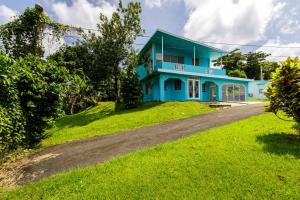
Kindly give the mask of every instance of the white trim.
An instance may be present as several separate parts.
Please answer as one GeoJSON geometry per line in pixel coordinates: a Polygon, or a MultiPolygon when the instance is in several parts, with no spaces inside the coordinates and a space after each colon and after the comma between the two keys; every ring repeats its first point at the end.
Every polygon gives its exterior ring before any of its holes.
{"type": "Polygon", "coordinates": [[[225,76],[215,75],[209,74],[197,73],[189,72],[179,71],[164,69],[157,69],[158,72],[162,72],[169,73],[185,75],[196,76],[205,77],[214,78],[225,79],[241,81],[250,82],[254,81],[254,79],[248,79],[240,78],[225,76]]]}

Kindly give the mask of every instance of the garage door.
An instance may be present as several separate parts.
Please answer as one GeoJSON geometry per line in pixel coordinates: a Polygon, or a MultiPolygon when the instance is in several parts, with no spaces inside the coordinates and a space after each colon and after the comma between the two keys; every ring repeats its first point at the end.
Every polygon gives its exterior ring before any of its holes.
{"type": "Polygon", "coordinates": [[[222,87],[222,100],[227,102],[245,101],[245,87],[243,85],[239,84],[234,84],[230,83],[228,84],[224,84],[222,87]]]}

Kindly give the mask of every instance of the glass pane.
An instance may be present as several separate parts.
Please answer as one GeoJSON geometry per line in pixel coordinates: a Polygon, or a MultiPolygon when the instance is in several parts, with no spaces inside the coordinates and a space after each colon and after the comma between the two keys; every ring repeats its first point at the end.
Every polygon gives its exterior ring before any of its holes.
{"type": "Polygon", "coordinates": [[[195,81],[194,94],[195,92],[195,98],[199,98],[199,81],[195,81]]]}
{"type": "Polygon", "coordinates": [[[245,88],[242,84],[240,87],[240,101],[245,101],[245,88]]]}
{"type": "Polygon", "coordinates": [[[227,93],[227,84],[224,84],[222,87],[222,100],[226,102],[227,100],[228,102],[227,93]]]}
{"type": "Polygon", "coordinates": [[[189,91],[189,98],[193,98],[193,81],[191,80],[188,81],[189,91]]]}
{"type": "Polygon", "coordinates": [[[173,55],[171,57],[171,62],[174,63],[178,63],[178,57],[173,55]]]}
{"type": "Polygon", "coordinates": [[[227,91],[227,101],[234,101],[234,85],[230,84],[229,86],[228,84],[227,91]]]}
{"type": "Polygon", "coordinates": [[[240,101],[240,85],[238,84],[234,84],[234,101],[240,101]]]}
{"type": "Polygon", "coordinates": [[[156,55],[156,60],[157,62],[161,62],[162,60],[162,54],[158,53],[156,55]]]}
{"type": "Polygon", "coordinates": [[[183,64],[184,64],[184,57],[179,56],[178,59],[178,63],[183,64]]]}

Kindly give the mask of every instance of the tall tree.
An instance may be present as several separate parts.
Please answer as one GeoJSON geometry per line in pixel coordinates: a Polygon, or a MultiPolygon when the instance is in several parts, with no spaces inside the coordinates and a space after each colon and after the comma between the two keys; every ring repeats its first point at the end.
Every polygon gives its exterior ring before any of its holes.
{"type": "Polygon", "coordinates": [[[119,2],[119,6],[116,12],[113,13],[111,19],[100,13],[100,23],[98,24],[98,28],[101,34],[95,38],[94,38],[96,46],[99,47],[95,51],[99,57],[99,63],[104,67],[98,67],[100,70],[104,68],[110,69],[112,76],[114,80],[114,95],[117,105],[120,101],[119,97],[120,89],[120,71],[125,60],[129,56],[133,49],[133,44],[136,38],[144,33],[144,31],[141,26],[141,22],[140,15],[142,11],[141,8],[141,4],[138,2],[132,2],[128,3],[127,7],[124,7],[121,0],[119,2]]]}
{"type": "Polygon", "coordinates": [[[43,12],[43,8],[37,4],[34,8],[28,8],[20,15],[15,16],[14,20],[0,26],[0,39],[3,44],[5,52],[9,55],[14,58],[25,56],[29,53],[41,57],[44,55],[44,52],[42,44],[42,40],[44,36],[46,31],[50,32],[54,36],[53,39],[58,39],[64,31],[66,31],[68,27],[59,23],[53,21],[43,12]]]}
{"type": "Polygon", "coordinates": [[[244,65],[244,70],[248,78],[258,80],[263,79],[262,72],[264,71],[262,70],[265,62],[266,62],[266,57],[267,57],[270,55],[265,53],[260,51],[261,52],[250,52],[246,54],[245,53],[246,61],[246,65],[244,65]]]}
{"type": "Polygon", "coordinates": [[[218,60],[213,61],[215,66],[220,66],[222,62],[222,64],[224,69],[228,70],[228,72],[232,70],[241,70],[244,64],[246,59],[244,55],[243,55],[239,49],[235,49],[226,55],[221,58],[216,59],[218,60]]]}
{"type": "Polygon", "coordinates": [[[143,96],[142,90],[142,86],[135,69],[138,63],[138,57],[136,52],[132,52],[128,59],[128,66],[126,70],[124,78],[122,78],[121,91],[122,101],[125,108],[134,108],[138,106],[138,105],[141,101],[143,96]]]}
{"type": "Polygon", "coordinates": [[[272,77],[272,72],[273,74],[280,65],[277,63],[279,62],[267,61],[263,63],[263,69],[262,67],[263,75],[264,80],[270,80],[272,77]]]}

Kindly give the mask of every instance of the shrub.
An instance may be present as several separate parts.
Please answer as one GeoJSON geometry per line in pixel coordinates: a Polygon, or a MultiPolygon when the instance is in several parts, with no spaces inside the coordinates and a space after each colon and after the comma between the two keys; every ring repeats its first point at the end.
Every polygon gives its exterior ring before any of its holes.
{"type": "Polygon", "coordinates": [[[232,77],[248,78],[247,77],[247,76],[245,72],[241,70],[237,69],[236,69],[232,71],[227,72],[229,73],[227,74],[232,77]]]}
{"type": "Polygon", "coordinates": [[[73,114],[81,111],[87,108],[87,107],[95,105],[97,101],[97,97],[100,97],[100,94],[94,91],[92,85],[89,84],[89,80],[87,76],[86,77],[82,70],[77,70],[76,69],[75,74],[70,74],[69,79],[66,84],[67,85],[67,89],[65,103],[65,112],[68,114],[73,114]]]}
{"type": "Polygon", "coordinates": [[[121,90],[121,96],[123,104],[124,107],[128,109],[137,107],[140,102],[141,102],[142,98],[142,87],[137,75],[135,68],[135,67],[137,63],[137,58],[136,54],[131,54],[129,62],[130,62],[122,79],[121,90]]]}
{"type": "Polygon", "coordinates": [[[55,119],[62,113],[63,105],[63,100],[65,96],[66,87],[63,84],[69,72],[63,67],[58,67],[55,62],[43,60],[33,55],[29,55],[24,58],[20,58],[15,62],[15,66],[18,76],[16,86],[18,92],[21,108],[26,121],[25,128],[25,141],[27,147],[32,147],[38,143],[44,136],[43,132],[51,123],[55,119]]]}
{"type": "Polygon", "coordinates": [[[18,92],[15,84],[17,80],[17,76],[14,68],[13,67],[14,61],[8,57],[2,52],[0,50],[0,67],[1,65],[0,72],[0,104],[0,157],[2,157],[7,153],[16,149],[23,145],[25,129],[24,130],[25,121],[19,102],[18,92]]]}
{"type": "Polygon", "coordinates": [[[267,90],[266,95],[270,101],[270,110],[276,114],[281,110],[285,112],[287,116],[291,117],[299,124],[295,127],[299,127],[300,121],[300,63],[298,58],[293,59],[289,58],[284,62],[283,62],[279,68],[277,68],[275,73],[273,73],[271,83],[267,90]]]}

